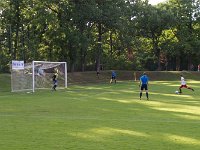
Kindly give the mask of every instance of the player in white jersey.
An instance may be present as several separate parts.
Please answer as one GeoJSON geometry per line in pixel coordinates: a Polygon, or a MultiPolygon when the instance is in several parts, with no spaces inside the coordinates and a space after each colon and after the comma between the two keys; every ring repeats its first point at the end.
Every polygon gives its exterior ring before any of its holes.
{"type": "Polygon", "coordinates": [[[191,90],[194,91],[194,89],[186,85],[186,82],[182,74],[181,76],[180,74],[181,78],[181,86],[179,88],[179,93],[182,93],[182,89],[181,91],[182,88],[186,88],[191,90]]]}

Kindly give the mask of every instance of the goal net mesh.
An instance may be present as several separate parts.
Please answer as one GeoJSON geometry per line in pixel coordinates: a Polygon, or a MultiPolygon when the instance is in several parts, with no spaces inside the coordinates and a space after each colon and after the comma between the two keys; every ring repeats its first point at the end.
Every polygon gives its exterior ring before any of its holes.
{"type": "Polygon", "coordinates": [[[52,79],[53,76],[56,72],[58,75],[58,79],[57,77],[58,83],[58,88],[65,88],[66,86],[66,63],[64,62],[56,62],[34,61],[31,63],[25,63],[24,65],[24,69],[16,70],[12,70],[11,73],[11,84],[12,90],[13,92],[18,91],[33,91],[37,89],[51,89],[53,84],[52,79]]]}

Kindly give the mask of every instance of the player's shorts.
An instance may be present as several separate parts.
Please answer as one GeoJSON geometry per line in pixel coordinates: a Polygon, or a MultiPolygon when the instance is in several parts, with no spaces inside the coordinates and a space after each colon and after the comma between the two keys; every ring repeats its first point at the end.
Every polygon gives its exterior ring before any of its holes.
{"type": "Polygon", "coordinates": [[[143,89],[148,90],[147,85],[148,84],[143,84],[142,83],[141,90],[145,90],[143,89]]]}
{"type": "Polygon", "coordinates": [[[111,79],[116,79],[116,77],[114,76],[112,76],[111,79]]]}
{"type": "Polygon", "coordinates": [[[181,85],[180,88],[188,88],[188,86],[186,85],[181,85]]]}
{"type": "Polygon", "coordinates": [[[55,85],[59,84],[58,83],[57,80],[54,80],[53,83],[55,85]]]}

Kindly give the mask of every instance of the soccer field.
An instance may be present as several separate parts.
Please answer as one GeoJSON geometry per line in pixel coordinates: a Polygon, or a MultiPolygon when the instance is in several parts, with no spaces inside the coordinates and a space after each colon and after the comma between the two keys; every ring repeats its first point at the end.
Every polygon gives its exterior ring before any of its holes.
{"type": "Polygon", "coordinates": [[[79,85],[74,85],[65,90],[59,90],[55,92],[48,90],[37,91],[33,94],[27,93],[12,93],[4,91],[0,93],[0,150],[20,150],[24,149],[29,150],[117,150],[200,150],[200,98],[199,81],[190,81],[189,85],[195,89],[195,92],[183,88],[183,94],[179,95],[174,93],[179,86],[179,82],[171,81],[151,81],[149,87],[149,93],[150,101],[146,100],[145,94],[143,94],[142,100],[139,100],[139,91],[138,82],[129,81],[125,81],[114,84],[105,83],[101,84],[79,85]]]}

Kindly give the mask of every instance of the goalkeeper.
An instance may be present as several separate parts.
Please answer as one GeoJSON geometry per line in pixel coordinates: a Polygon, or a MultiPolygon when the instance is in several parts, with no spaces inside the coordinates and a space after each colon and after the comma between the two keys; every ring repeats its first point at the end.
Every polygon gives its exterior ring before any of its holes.
{"type": "Polygon", "coordinates": [[[56,91],[56,88],[58,84],[57,77],[58,79],[58,73],[56,72],[53,76],[52,78],[53,84],[52,90],[56,91]]]}

